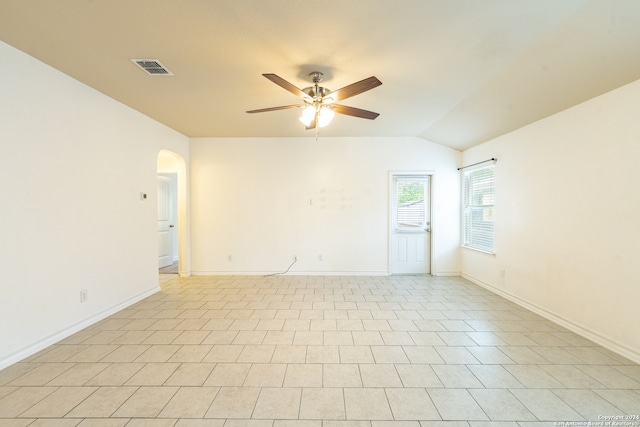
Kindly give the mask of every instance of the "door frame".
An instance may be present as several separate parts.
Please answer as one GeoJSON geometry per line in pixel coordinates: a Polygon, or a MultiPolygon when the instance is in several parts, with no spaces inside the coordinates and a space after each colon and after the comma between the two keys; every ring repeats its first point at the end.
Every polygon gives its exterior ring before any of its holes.
{"type": "Polygon", "coordinates": [[[436,225],[434,212],[435,188],[435,171],[431,170],[407,170],[405,171],[389,171],[388,176],[388,223],[387,270],[389,276],[393,275],[392,268],[392,248],[393,230],[394,226],[393,221],[393,198],[395,190],[394,181],[396,177],[421,176],[429,176],[429,187],[428,187],[430,227],[429,240],[429,271],[426,273],[435,276],[435,266],[435,241],[436,225]]]}

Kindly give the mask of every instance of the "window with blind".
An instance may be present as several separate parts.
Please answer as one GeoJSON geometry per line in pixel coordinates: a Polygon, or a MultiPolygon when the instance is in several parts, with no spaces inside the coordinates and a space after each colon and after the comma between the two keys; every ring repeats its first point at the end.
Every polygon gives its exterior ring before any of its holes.
{"type": "Polygon", "coordinates": [[[428,183],[427,178],[421,177],[398,177],[396,181],[396,201],[395,205],[396,209],[395,215],[396,223],[396,228],[407,231],[414,230],[424,230],[426,226],[426,213],[425,196],[428,183]]]}
{"type": "Polygon", "coordinates": [[[495,166],[491,166],[479,168],[464,172],[463,187],[463,246],[485,252],[494,253],[494,186],[495,182],[494,173],[495,166]]]}

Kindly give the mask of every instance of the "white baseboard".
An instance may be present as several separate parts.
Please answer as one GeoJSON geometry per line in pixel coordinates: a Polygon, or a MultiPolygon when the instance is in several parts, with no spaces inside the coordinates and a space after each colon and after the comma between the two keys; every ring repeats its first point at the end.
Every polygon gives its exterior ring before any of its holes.
{"type": "Polygon", "coordinates": [[[438,277],[461,277],[461,273],[459,271],[453,272],[442,271],[438,271],[438,272],[433,273],[433,276],[438,277]]]}
{"type": "MultiPolygon", "coordinates": [[[[230,271],[211,271],[205,270],[203,271],[191,271],[189,275],[200,276],[256,276],[275,275],[298,276],[392,276],[388,271],[290,271],[284,274],[278,272],[230,271]]],[[[460,277],[462,273],[458,272],[439,271],[432,276],[441,277],[460,277]]],[[[188,275],[183,276],[181,273],[181,277],[188,277],[188,275]]]]}
{"type": "Polygon", "coordinates": [[[571,331],[610,350],[619,355],[636,363],[640,364],[640,352],[622,344],[614,340],[596,333],[574,322],[527,301],[520,298],[472,276],[463,273],[461,277],[470,281],[484,288],[509,300],[520,306],[529,310],[571,331]]]}
{"type": "Polygon", "coordinates": [[[68,327],[33,343],[24,348],[10,354],[0,359],[0,370],[20,361],[73,334],[96,323],[101,320],[148,297],[160,291],[160,287],[156,285],[152,288],[98,313],[82,321],[68,327]]]}
{"type": "Polygon", "coordinates": [[[270,275],[293,276],[387,276],[389,275],[387,271],[319,271],[321,272],[313,271],[290,271],[286,273],[266,271],[268,272],[241,271],[191,271],[191,275],[198,276],[263,276],[270,275]]]}

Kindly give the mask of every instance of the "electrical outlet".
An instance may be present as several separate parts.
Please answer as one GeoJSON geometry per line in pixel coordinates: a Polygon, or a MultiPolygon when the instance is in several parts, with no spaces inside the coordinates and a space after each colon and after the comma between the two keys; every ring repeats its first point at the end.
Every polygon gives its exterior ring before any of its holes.
{"type": "Polygon", "coordinates": [[[323,261],[323,254],[319,254],[318,257],[318,261],[323,261]]]}
{"type": "Polygon", "coordinates": [[[80,291],[80,302],[83,303],[88,301],[88,290],[86,289],[80,291]]]}
{"type": "Polygon", "coordinates": [[[228,261],[231,262],[233,258],[232,255],[228,255],[228,261]]]}

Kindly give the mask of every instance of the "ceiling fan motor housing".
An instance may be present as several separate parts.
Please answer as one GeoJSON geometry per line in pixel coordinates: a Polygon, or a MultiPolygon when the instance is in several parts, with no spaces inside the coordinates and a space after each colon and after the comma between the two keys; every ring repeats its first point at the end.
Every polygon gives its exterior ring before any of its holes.
{"type": "Polygon", "coordinates": [[[302,91],[311,97],[315,101],[321,101],[322,98],[328,95],[331,91],[324,87],[319,86],[318,83],[322,81],[324,77],[323,72],[315,71],[308,74],[309,78],[313,81],[314,85],[310,87],[303,88],[302,91]]]}
{"type": "Polygon", "coordinates": [[[319,86],[315,85],[317,86],[306,87],[301,90],[312,98],[320,97],[321,98],[327,96],[331,91],[327,88],[319,86]]]}

